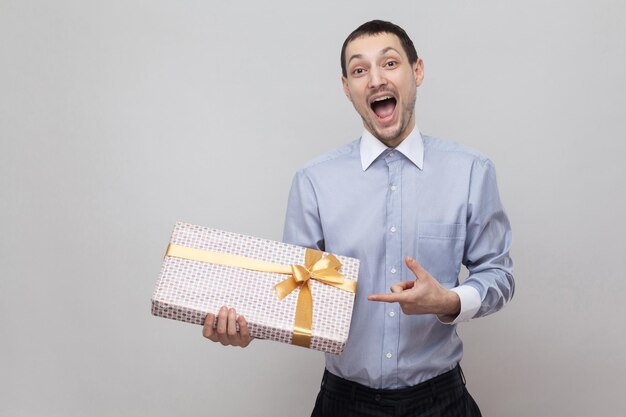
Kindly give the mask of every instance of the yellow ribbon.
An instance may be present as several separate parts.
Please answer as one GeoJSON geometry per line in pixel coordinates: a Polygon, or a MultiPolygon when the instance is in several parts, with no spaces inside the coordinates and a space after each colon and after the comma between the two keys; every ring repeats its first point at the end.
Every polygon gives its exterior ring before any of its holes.
{"type": "Polygon", "coordinates": [[[234,267],[256,271],[282,274],[291,276],[274,286],[280,300],[284,298],[298,287],[300,288],[297,302],[292,343],[304,347],[309,347],[312,334],[312,323],[313,301],[308,280],[313,279],[342,290],[356,293],[357,281],[347,279],[338,271],[341,267],[339,260],[332,254],[323,257],[323,252],[311,249],[306,249],[304,266],[296,264],[290,265],[277,264],[259,260],[222,253],[192,248],[169,243],[165,256],[176,257],[185,259],[234,267]]]}

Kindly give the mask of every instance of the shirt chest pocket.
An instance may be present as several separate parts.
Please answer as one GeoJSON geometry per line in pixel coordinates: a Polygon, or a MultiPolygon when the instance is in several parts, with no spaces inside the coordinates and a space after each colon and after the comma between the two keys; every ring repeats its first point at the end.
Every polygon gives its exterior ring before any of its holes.
{"type": "Polygon", "coordinates": [[[433,276],[442,283],[453,284],[457,282],[462,260],[466,233],[466,229],[464,224],[420,223],[418,225],[418,235],[416,260],[433,276]]]}

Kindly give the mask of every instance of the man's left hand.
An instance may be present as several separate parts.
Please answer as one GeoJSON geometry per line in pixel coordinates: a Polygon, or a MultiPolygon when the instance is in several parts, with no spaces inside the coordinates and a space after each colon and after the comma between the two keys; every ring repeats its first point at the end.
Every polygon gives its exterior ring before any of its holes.
{"type": "Polygon", "coordinates": [[[436,314],[444,322],[452,321],[460,312],[460,299],[458,294],[443,287],[433,276],[414,260],[408,256],[405,261],[407,266],[414,274],[416,278],[415,281],[406,281],[395,284],[391,286],[391,293],[383,294],[373,294],[368,296],[369,301],[379,301],[391,303],[398,302],[402,310],[406,314],[436,314]]]}

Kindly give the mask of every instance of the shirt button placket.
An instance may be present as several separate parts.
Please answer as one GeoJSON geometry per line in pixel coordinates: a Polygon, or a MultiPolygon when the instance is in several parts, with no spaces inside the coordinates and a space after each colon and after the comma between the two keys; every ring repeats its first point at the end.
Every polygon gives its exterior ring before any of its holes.
{"type": "MultiPolygon", "coordinates": [[[[400,267],[402,242],[401,235],[401,192],[400,188],[401,180],[402,158],[401,154],[392,151],[386,159],[389,173],[387,199],[387,230],[385,242],[386,255],[385,260],[385,283],[387,288],[401,280],[400,267]]],[[[383,385],[390,387],[397,385],[397,348],[399,344],[399,319],[396,315],[397,304],[385,303],[385,328],[382,353],[383,357],[383,385]]]]}

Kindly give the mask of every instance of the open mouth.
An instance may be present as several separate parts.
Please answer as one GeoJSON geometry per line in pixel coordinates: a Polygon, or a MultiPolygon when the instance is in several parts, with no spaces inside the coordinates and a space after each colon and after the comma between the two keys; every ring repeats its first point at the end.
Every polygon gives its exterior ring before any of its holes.
{"type": "Polygon", "coordinates": [[[395,109],[396,105],[396,99],[392,96],[388,95],[377,98],[371,102],[370,106],[379,119],[384,119],[392,115],[395,109]]]}

